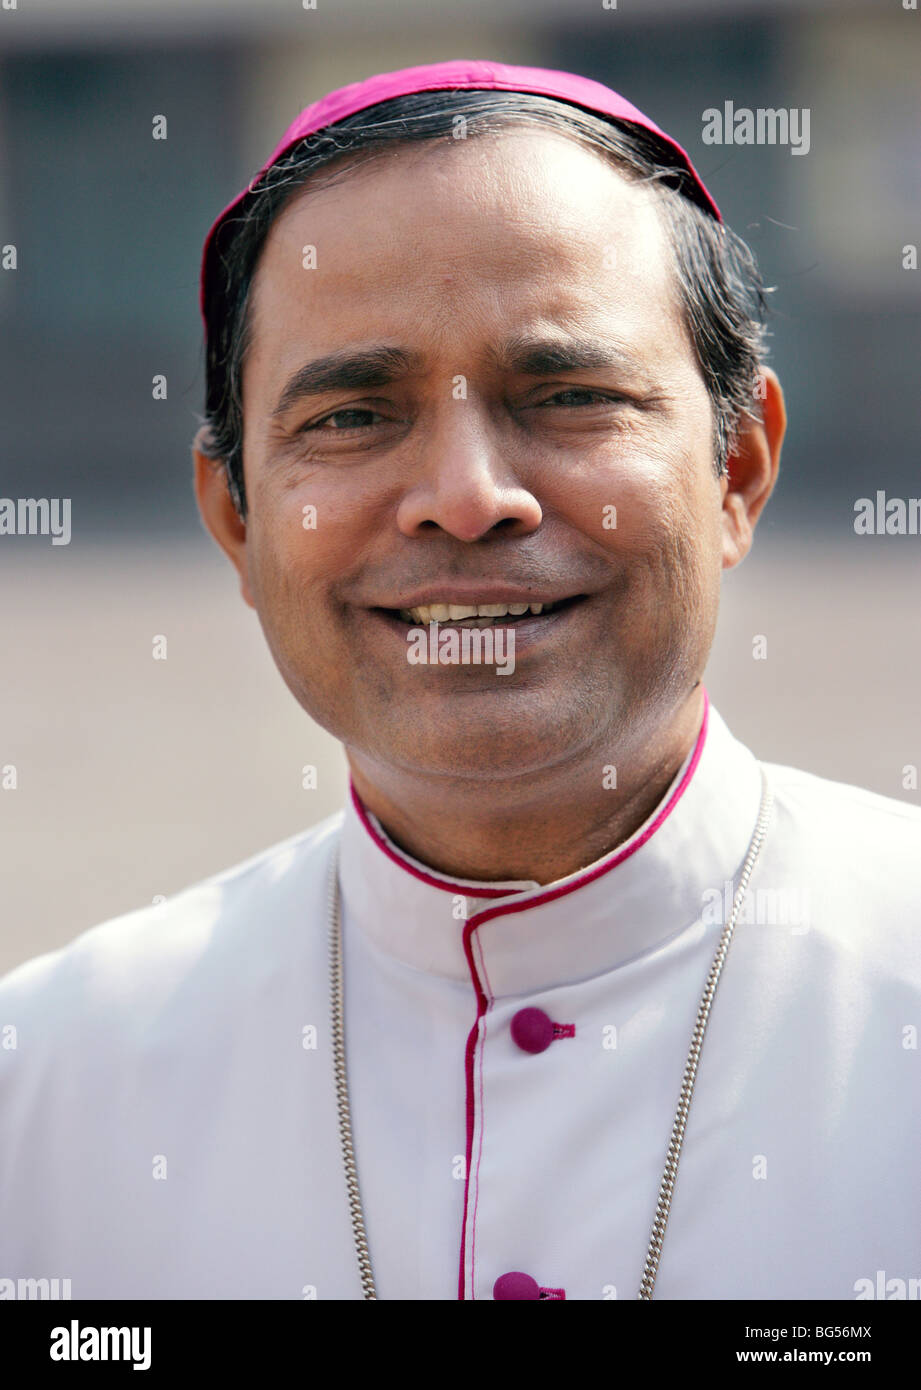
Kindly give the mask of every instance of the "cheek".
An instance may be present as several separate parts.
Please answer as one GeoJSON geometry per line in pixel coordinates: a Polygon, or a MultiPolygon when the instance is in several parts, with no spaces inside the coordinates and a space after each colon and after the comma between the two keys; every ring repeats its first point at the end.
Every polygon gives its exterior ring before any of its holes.
{"type": "Polygon", "coordinates": [[[615,557],[619,555],[629,560],[654,562],[657,556],[666,567],[670,556],[685,554],[687,545],[701,521],[695,512],[695,498],[690,489],[691,468],[686,460],[666,460],[652,453],[630,456],[629,460],[613,462],[587,472],[580,478],[570,477],[563,502],[569,519],[578,522],[579,529],[615,557]]]}
{"type": "Polygon", "coordinates": [[[669,452],[645,449],[571,481],[566,500],[567,518],[604,551],[621,578],[621,596],[615,607],[616,633],[611,638],[639,652],[678,652],[706,643],[713,628],[718,601],[721,569],[719,486],[708,457],[692,458],[687,451],[669,452]]]}
{"type": "Polygon", "coordinates": [[[257,513],[259,521],[248,542],[250,582],[260,623],[275,660],[290,686],[293,678],[297,684],[307,656],[313,670],[321,670],[327,657],[335,659],[336,629],[329,617],[326,591],[322,577],[332,562],[323,550],[328,541],[318,519],[316,529],[306,529],[302,523],[313,519],[298,507],[257,513]]]}
{"type": "MultiPolygon", "coordinates": [[[[356,629],[354,608],[338,597],[353,576],[360,574],[383,533],[379,516],[360,493],[353,478],[317,476],[255,496],[252,515],[259,519],[249,538],[251,585],[261,627],[280,673],[300,703],[322,725],[336,734],[351,705],[355,682],[363,668],[356,656],[362,635],[356,629]]],[[[365,670],[361,679],[374,685],[382,673],[365,670]]],[[[380,691],[380,699],[391,692],[380,691]]]]}
{"type": "MultiPolygon", "coordinates": [[[[305,596],[314,588],[319,603],[310,606],[316,612],[326,595],[326,580],[342,571],[346,556],[355,553],[354,508],[344,509],[326,486],[319,486],[319,479],[309,476],[300,477],[296,484],[256,487],[251,498],[251,530],[247,537],[254,582],[267,605],[277,604],[281,597],[300,595],[299,604],[303,606],[305,596]]],[[[283,623],[284,609],[273,615],[283,623]]]]}

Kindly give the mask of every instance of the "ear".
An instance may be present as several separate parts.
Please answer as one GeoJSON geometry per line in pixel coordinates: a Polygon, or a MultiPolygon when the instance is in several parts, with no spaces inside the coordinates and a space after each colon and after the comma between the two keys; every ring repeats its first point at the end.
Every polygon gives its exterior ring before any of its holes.
{"type": "Polygon", "coordinates": [[[242,597],[249,606],[256,608],[249,585],[246,524],[237,511],[230,493],[224,461],[208,452],[210,436],[209,425],[203,424],[196,434],[192,449],[194,464],[194,489],[202,521],[213,538],[231,561],[238,572],[242,597]]]}
{"type": "Polygon", "coordinates": [[[741,422],[727,462],[727,472],[721,480],[722,496],[722,567],[727,569],[739,564],[751,547],[755,525],[765,504],[772,493],[777,478],[782,444],[786,428],[786,414],[782,389],[774,370],[763,366],[760,371],[761,421],[746,417],[741,422]]]}

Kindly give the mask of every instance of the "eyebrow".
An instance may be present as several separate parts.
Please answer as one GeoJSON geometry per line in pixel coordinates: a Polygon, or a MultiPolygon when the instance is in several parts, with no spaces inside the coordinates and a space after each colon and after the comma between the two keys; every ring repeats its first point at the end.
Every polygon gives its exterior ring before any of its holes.
{"type": "Polygon", "coordinates": [[[515,335],[503,343],[493,360],[500,369],[526,375],[543,375],[559,371],[600,370],[612,368],[634,371],[640,369],[640,362],[626,347],[616,342],[595,338],[544,337],[533,335],[515,335]]]}
{"type": "MultiPolygon", "coordinates": [[[[387,385],[422,367],[423,359],[420,353],[381,343],[360,349],[342,349],[303,365],[288,379],[272,412],[272,418],[282,415],[302,398],[339,390],[364,390],[387,385]]],[[[504,342],[490,357],[500,370],[536,376],[569,371],[615,369],[636,372],[641,364],[624,346],[603,340],[515,335],[504,342]]]]}
{"type": "Polygon", "coordinates": [[[366,389],[387,385],[421,366],[420,354],[393,346],[379,345],[363,349],[342,349],[308,363],[297,370],[288,380],[272,413],[273,417],[281,416],[300,398],[336,390],[366,389]]]}

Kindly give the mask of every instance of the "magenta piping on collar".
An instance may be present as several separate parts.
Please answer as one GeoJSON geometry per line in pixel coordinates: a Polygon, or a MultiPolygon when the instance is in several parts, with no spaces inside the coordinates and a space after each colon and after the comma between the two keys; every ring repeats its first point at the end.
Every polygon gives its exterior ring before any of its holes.
{"type": "Polygon", "coordinates": [[[488,888],[470,883],[466,885],[456,884],[418,870],[397,854],[390,847],[381,837],[371,821],[350,777],[349,788],[352,801],[361,822],[367,832],[377,846],[389,859],[414,878],[431,886],[456,895],[483,897],[503,897],[514,891],[506,888],[488,888]]]}
{"type": "MultiPolygon", "coordinates": [[[[504,910],[511,911],[542,904],[564,895],[606,873],[627,858],[647,842],[676,806],[693,776],[703,750],[708,726],[710,701],[707,691],[703,687],[704,709],[701,727],[691,760],[681,781],[670,799],[640,837],[621,852],[612,851],[612,857],[596,865],[592,871],[545,895],[529,898],[518,907],[510,905],[504,910]]],[[[414,878],[431,886],[456,895],[485,898],[507,897],[516,890],[504,888],[491,888],[474,883],[460,884],[418,870],[390,847],[374,827],[350,777],[349,791],[353,805],[363,826],[375,844],[389,859],[414,878]]],[[[501,909],[489,909],[489,916],[495,915],[501,909]]],[[[485,920],[481,913],[479,921],[485,920]]]]}

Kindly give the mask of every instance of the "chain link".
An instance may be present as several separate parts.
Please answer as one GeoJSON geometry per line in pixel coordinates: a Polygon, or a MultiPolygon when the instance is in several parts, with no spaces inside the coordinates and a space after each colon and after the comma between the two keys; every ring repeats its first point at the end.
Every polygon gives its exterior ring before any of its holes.
{"type": "Polygon", "coordinates": [[[365,1226],[352,1135],[345,1050],[342,953],[339,902],[338,869],[338,835],[329,865],[330,987],[335,1086],[342,1155],[352,1227],[364,1299],[377,1300],[365,1226]]]}
{"type": "Polygon", "coordinates": [[[683,1082],[667,1150],[665,1166],[659,1190],[643,1274],[637,1296],[641,1300],[652,1300],[665,1235],[694,1086],[707,1025],[717,985],[724,965],[751,876],[765,836],[773,804],[773,797],[762,767],[762,795],[758,818],[741,873],[730,916],[721,935],[700,1002],[684,1072],[683,1082]]]}

